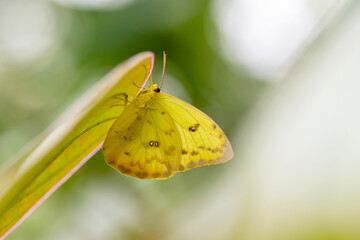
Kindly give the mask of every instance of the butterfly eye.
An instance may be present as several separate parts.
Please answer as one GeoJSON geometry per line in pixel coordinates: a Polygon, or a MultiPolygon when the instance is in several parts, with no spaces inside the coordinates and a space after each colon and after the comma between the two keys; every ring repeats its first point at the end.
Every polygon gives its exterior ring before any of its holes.
{"type": "Polygon", "coordinates": [[[160,92],[160,88],[159,87],[155,87],[153,90],[155,91],[153,92],[160,92]]]}

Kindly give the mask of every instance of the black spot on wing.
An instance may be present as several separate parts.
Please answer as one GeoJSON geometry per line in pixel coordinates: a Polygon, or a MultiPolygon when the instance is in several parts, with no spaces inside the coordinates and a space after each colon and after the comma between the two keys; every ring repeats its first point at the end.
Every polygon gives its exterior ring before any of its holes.
{"type": "Polygon", "coordinates": [[[200,125],[200,123],[199,125],[198,123],[194,125],[189,127],[189,129],[188,127],[189,131],[194,132],[197,130],[200,125]]]}

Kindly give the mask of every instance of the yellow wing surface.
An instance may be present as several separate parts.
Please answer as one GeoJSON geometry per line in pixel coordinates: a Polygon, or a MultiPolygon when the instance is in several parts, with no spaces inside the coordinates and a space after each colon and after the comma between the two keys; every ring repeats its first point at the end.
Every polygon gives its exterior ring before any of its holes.
{"type": "Polygon", "coordinates": [[[181,137],[181,155],[179,171],[184,171],[196,167],[220,163],[230,160],[233,156],[233,151],[229,140],[221,129],[210,117],[191,105],[179,99],[169,95],[160,93],[156,95],[155,101],[165,108],[172,118],[176,125],[181,137]]]}
{"type": "Polygon", "coordinates": [[[114,123],[110,130],[106,139],[103,145],[103,151],[105,159],[109,165],[126,175],[144,179],[160,179],[169,177],[178,171],[180,162],[180,145],[181,147],[180,136],[174,122],[169,114],[159,105],[153,102],[146,108],[139,108],[136,103],[131,103],[114,123]]]}
{"type": "Polygon", "coordinates": [[[225,162],[233,157],[233,152],[229,141],[219,126],[206,115],[194,107],[174,97],[160,93],[153,93],[153,96],[147,101],[145,105],[139,105],[136,100],[128,106],[112,126],[104,143],[103,150],[105,159],[109,165],[126,175],[144,179],[162,179],[167,178],[173,175],[178,171],[184,171],[195,167],[225,162]]]}

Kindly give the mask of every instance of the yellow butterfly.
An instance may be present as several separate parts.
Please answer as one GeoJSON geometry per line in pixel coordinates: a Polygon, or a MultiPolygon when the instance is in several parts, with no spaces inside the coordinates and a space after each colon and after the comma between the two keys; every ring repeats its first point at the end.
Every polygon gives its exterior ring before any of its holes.
{"type": "MultiPolygon", "coordinates": [[[[185,171],[196,167],[220,163],[230,160],[233,156],[233,151],[230,142],[219,126],[209,117],[198,109],[183,101],[174,97],[160,92],[160,88],[156,84],[152,84],[149,88],[141,91],[129,104],[125,98],[126,107],[110,129],[103,145],[103,150],[105,161],[111,166],[123,174],[142,179],[164,179],[169,177],[180,171],[185,171]]],[[[166,58],[165,52],[162,82],[163,81],[166,58]]]]}

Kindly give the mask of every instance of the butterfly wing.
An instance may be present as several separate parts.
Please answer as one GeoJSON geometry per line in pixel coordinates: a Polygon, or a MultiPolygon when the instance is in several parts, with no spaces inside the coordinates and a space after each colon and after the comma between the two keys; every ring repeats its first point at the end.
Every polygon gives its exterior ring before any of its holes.
{"type": "Polygon", "coordinates": [[[153,101],[149,101],[147,108],[141,108],[135,103],[131,103],[114,123],[109,132],[103,145],[103,151],[106,162],[121,173],[138,178],[147,179],[161,179],[170,177],[178,171],[180,164],[180,150],[181,148],[180,135],[174,122],[171,117],[162,106],[153,101]]]}
{"type": "Polygon", "coordinates": [[[181,142],[182,149],[180,150],[181,156],[179,171],[184,171],[196,167],[220,163],[230,160],[233,156],[233,151],[229,140],[221,129],[210,117],[191,105],[181,100],[166,94],[160,93],[156,95],[154,100],[165,109],[171,116],[175,123],[180,134],[182,143],[181,142]]]}

